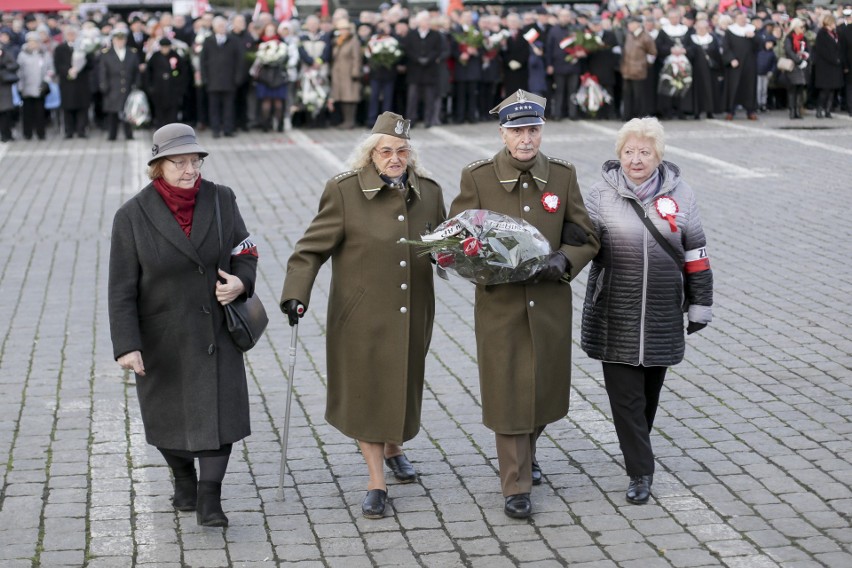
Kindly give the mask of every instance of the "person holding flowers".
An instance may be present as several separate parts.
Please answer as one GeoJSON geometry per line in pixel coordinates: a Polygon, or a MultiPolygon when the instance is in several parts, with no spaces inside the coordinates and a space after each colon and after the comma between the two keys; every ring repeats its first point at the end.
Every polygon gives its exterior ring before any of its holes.
{"type": "Polygon", "coordinates": [[[145,83],[153,111],[152,126],[156,129],[171,123],[178,122],[178,114],[191,79],[190,66],[188,60],[173,49],[172,42],[169,38],[163,37],[158,40],[158,51],[152,54],[145,68],[145,83]]]}
{"type": "Polygon", "coordinates": [[[505,146],[493,157],[471,163],[462,171],[460,195],[452,202],[450,216],[472,209],[484,209],[521,219],[535,226],[547,240],[552,251],[544,260],[544,267],[525,282],[476,287],[475,325],[483,418],[483,423],[495,433],[505,514],[514,518],[527,518],[533,513],[530,495],[532,485],[541,483],[541,470],[536,460],[536,442],[547,424],[561,419],[567,414],[570,394],[572,292],[568,284],[598,252],[598,241],[582,200],[574,166],[563,160],[548,157],[540,152],[546,99],[519,89],[490,111],[500,117],[500,134],[505,146]]]}
{"type": "Polygon", "coordinates": [[[365,53],[370,69],[369,75],[370,97],[368,108],[367,123],[371,126],[375,123],[380,112],[390,111],[394,100],[394,89],[397,79],[397,65],[403,55],[399,42],[395,37],[391,35],[390,24],[384,21],[379,21],[376,26],[376,33],[369,39],[365,53]]]}
{"type": "Polygon", "coordinates": [[[665,148],[663,127],[656,118],[634,118],[618,131],[615,148],[618,159],[605,162],[602,168],[603,180],[594,185],[586,197],[586,206],[601,246],[589,273],[582,320],[581,346],[589,356],[602,362],[604,380],[611,407],[614,425],[630,480],[626,494],[628,503],[643,504],[649,501],[655,468],[650,436],[667,368],[683,360],[685,348],[683,313],[688,315],[687,335],[699,331],[711,321],[713,285],[705,237],[694,193],[682,178],[681,171],[675,164],[662,160],[665,148]]]}
{"type": "Polygon", "coordinates": [[[437,227],[446,217],[441,187],[424,172],[410,143],[410,121],[388,111],[379,116],[369,136],[354,150],[351,159],[352,170],[337,175],[327,182],[317,213],[289,259],[280,305],[292,327],[310,306],[311,289],[322,265],[330,258],[333,263],[327,315],[327,421],[344,434],[357,440],[367,465],[369,481],[361,512],[368,519],[382,518],[388,495],[382,463],[383,459],[401,484],[416,481],[417,473],[402,451],[402,444],[415,437],[419,430],[426,355],[429,347],[434,314],[433,269],[429,259],[403,243],[437,227]]]}

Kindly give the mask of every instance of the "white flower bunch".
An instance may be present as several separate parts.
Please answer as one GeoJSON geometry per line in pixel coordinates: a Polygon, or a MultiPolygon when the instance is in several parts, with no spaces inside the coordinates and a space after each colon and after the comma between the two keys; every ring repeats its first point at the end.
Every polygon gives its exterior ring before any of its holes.
{"type": "Polygon", "coordinates": [[[498,32],[494,32],[485,39],[485,47],[490,50],[497,48],[501,43],[503,41],[509,38],[511,35],[510,31],[506,29],[502,29],[498,32]]]}
{"type": "Polygon", "coordinates": [[[288,52],[288,46],[282,41],[273,40],[259,44],[256,59],[263,65],[274,65],[282,63],[287,60],[288,52]]]}
{"type": "Polygon", "coordinates": [[[368,43],[368,48],[365,55],[369,59],[375,64],[384,67],[391,67],[402,57],[403,53],[396,38],[389,36],[373,36],[368,43]]]}

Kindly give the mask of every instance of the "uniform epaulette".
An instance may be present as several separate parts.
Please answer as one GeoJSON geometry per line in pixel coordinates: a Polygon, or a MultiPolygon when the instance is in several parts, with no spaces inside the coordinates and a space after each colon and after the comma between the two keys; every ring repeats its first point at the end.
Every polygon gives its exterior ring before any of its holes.
{"type": "Polygon", "coordinates": [[[477,169],[479,167],[483,165],[491,163],[493,161],[492,157],[487,159],[479,160],[471,163],[466,166],[466,169],[471,170],[477,169]]]}
{"type": "Polygon", "coordinates": [[[559,164],[569,168],[574,168],[573,164],[565,160],[559,158],[549,157],[548,155],[548,160],[551,162],[559,164]]]}
{"type": "Polygon", "coordinates": [[[351,170],[340,173],[332,178],[335,181],[348,177],[350,177],[357,174],[357,170],[351,170]]]}

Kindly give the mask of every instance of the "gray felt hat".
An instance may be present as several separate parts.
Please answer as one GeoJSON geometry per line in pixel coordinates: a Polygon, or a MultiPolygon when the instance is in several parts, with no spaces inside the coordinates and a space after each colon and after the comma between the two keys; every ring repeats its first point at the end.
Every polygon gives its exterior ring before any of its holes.
{"type": "Polygon", "coordinates": [[[153,138],[152,155],[148,162],[148,165],[161,158],[174,155],[190,154],[197,153],[201,158],[205,157],[209,154],[198,144],[195,132],[193,128],[187,125],[179,123],[174,123],[163,126],[153,133],[153,138]]]}

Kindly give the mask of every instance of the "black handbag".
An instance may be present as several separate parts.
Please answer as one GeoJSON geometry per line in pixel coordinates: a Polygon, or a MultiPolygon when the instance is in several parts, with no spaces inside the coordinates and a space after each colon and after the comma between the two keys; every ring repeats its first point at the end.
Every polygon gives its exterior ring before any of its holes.
{"type": "Polygon", "coordinates": [[[7,84],[13,84],[18,82],[19,78],[16,72],[4,69],[0,71],[0,83],[7,84]]]}
{"type": "Polygon", "coordinates": [[[48,82],[46,81],[42,81],[40,85],[39,96],[41,98],[43,98],[47,96],[50,92],[50,86],[48,82]]]}
{"type": "MultiPolygon", "coordinates": [[[[265,308],[256,294],[244,299],[239,298],[224,306],[224,310],[227,328],[237,348],[246,353],[258,343],[268,324],[268,318],[265,308]]],[[[218,194],[218,186],[214,187],[215,209],[219,243],[219,256],[221,260],[223,237],[220,208],[218,194]]]]}

